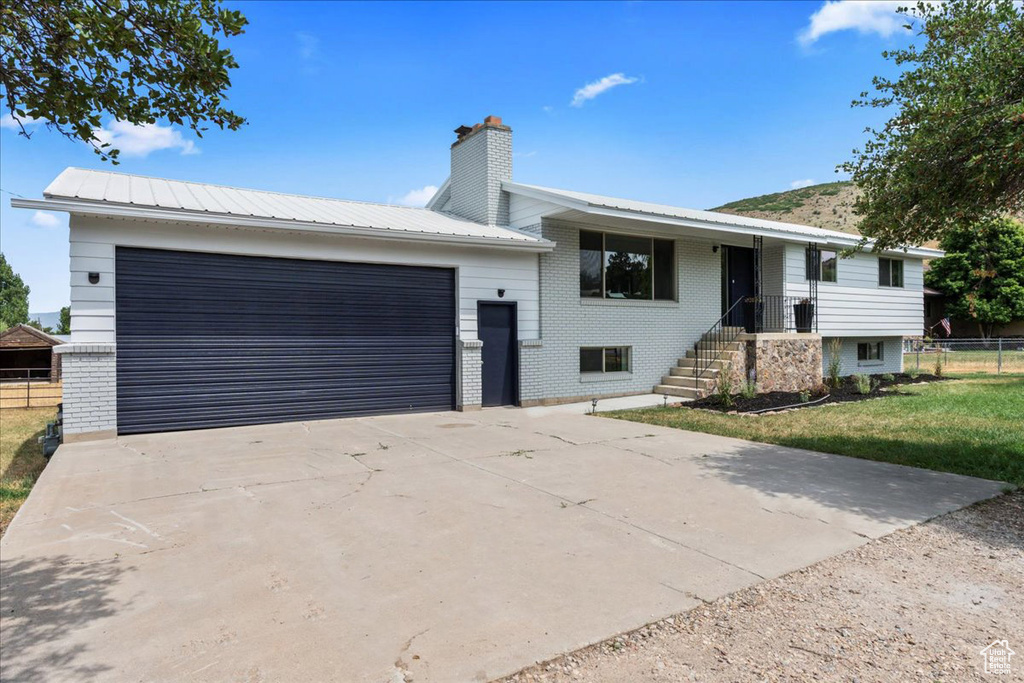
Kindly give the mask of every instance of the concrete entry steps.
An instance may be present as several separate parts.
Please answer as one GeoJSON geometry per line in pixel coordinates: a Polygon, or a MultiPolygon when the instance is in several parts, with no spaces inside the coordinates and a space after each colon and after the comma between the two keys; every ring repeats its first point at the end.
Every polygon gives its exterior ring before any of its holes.
{"type": "MultiPolygon", "coordinates": [[[[737,355],[745,352],[745,343],[741,341],[724,342],[719,340],[709,340],[706,332],[696,344],[695,348],[686,350],[684,358],[680,358],[677,363],[653,390],[655,393],[689,399],[698,399],[706,396],[715,389],[720,372],[728,367],[737,355]],[[708,351],[713,353],[715,359],[698,375],[696,370],[698,362],[698,349],[706,360],[708,351]]],[[[722,334],[728,338],[740,335],[744,329],[739,327],[725,327],[722,334]]]]}

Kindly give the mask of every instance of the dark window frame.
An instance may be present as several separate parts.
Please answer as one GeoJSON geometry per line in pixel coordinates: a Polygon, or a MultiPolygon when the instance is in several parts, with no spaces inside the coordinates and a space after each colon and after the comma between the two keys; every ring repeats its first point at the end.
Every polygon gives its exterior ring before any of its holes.
{"type": "Polygon", "coordinates": [[[632,346],[617,345],[619,346],[583,346],[579,348],[580,358],[580,374],[601,374],[625,372],[631,372],[632,364],[632,346]],[[584,359],[583,357],[585,352],[598,352],[600,355],[601,369],[584,369],[584,359]],[[616,369],[608,369],[609,352],[620,355],[618,362],[620,366],[616,369]]]}
{"type": "MultiPolygon", "coordinates": [[[[677,260],[675,250],[675,240],[649,236],[581,229],[578,250],[581,254],[580,267],[580,299],[598,299],[612,301],[655,301],[678,302],[677,260]],[[607,287],[607,236],[643,240],[649,242],[650,270],[650,297],[641,298],[637,297],[610,297],[607,287]],[[583,289],[584,265],[582,258],[584,235],[600,236],[601,248],[599,263],[600,273],[600,286],[597,294],[585,294],[583,289]],[[663,260],[667,257],[671,260],[668,266],[669,275],[668,282],[658,282],[664,274],[660,269],[667,267],[663,260]],[[669,295],[665,296],[658,290],[669,288],[669,295]]],[[[596,249],[587,249],[586,252],[596,252],[596,249]]]]}
{"type": "Polygon", "coordinates": [[[880,287],[895,288],[905,288],[904,265],[904,260],[886,257],[878,257],[878,284],[880,287]],[[883,269],[883,261],[887,265],[883,269]],[[898,268],[893,267],[897,264],[898,268]]]}
{"type": "Polygon", "coordinates": [[[884,344],[880,341],[874,341],[870,342],[857,342],[857,359],[859,363],[876,361],[880,362],[884,361],[884,344]]]}
{"type": "Polygon", "coordinates": [[[838,250],[817,248],[817,263],[812,265],[810,255],[810,248],[805,249],[805,280],[809,280],[815,279],[819,282],[838,283],[838,270],[839,254],[838,250]],[[831,275],[830,279],[825,277],[825,267],[826,261],[832,261],[831,275]],[[812,278],[811,268],[817,268],[817,278],[812,278]],[[831,254],[830,258],[824,258],[824,254],[831,254]]]}

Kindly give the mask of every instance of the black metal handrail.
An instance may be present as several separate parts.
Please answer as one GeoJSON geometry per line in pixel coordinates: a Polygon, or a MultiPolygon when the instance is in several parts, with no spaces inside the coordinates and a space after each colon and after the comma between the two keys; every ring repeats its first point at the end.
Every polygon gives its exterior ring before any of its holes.
{"type": "Polygon", "coordinates": [[[754,303],[754,318],[752,322],[754,332],[816,332],[818,319],[816,301],[810,297],[771,295],[765,295],[747,300],[754,303]]]}
{"type": "Polygon", "coordinates": [[[727,325],[726,321],[732,319],[734,311],[746,300],[742,297],[737,299],[721,317],[700,339],[696,345],[694,360],[694,378],[701,378],[719,357],[727,344],[731,343],[743,330],[742,326],[727,325]]]}

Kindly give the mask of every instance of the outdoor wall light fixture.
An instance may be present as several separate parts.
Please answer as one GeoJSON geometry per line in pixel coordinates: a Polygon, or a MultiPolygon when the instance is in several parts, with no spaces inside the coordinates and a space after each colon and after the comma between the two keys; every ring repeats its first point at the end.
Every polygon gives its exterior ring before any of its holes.
{"type": "Polygon", "coordinates": [[[505,289],[498,289],[497,292],[499,298],[503,298],[505,295],[505,289]]]}
{"type": "Polygon", "coordinates": [[[97,272],[88,272],[88,279],[89,283],[93,284],[97,284],[100,279],[100,274],[97,272]]]}
{"type": "Polygon", "coordinates": [[[718,253],[719,249],[719,245],[714,245],[712,248],[713,253],[718,253]]]}

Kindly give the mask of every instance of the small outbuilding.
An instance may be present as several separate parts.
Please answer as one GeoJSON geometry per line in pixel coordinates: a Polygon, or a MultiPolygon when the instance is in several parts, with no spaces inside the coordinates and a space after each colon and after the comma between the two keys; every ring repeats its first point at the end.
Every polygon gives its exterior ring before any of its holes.
{"type": "Polygon", "coordinates": [[[60,355],[53,353],[52,348],[64,342],[59,339],[33,327],[23,324],[18,324],[0,333],[0,379],[6,380],[29,379],[37,381],[44,380],[55,382],[60,381],[60,355]]]}

